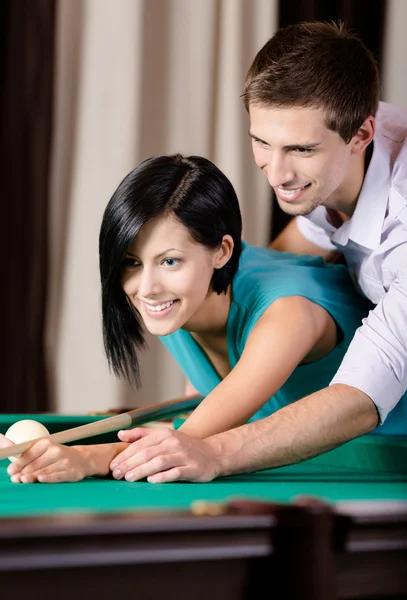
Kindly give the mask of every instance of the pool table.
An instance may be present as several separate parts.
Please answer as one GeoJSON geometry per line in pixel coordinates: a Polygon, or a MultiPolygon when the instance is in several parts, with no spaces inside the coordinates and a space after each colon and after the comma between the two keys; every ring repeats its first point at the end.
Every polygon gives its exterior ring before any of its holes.
{"type": "MultiPolygon", "coordinates": [[[[92,478],[72,484],[11,484],[6,472],[8,460],[0,461],[0,587],[4,596],[22,598],[29,595],[43,599],[111,598],[112,594],[152,600],[160,598],[230,600],[270,598],[274,600],[395,599],[407,598],[407,439],[369,435],[350,442],[335,450],[300,464],[251,474],[223,478],[207,484],[178,483],[153,484],[92,478]]],[[[1,415],[0,432],[4,433],[14,421],[31,417],[45,424],[51,433],[96,420],[104,417],[41,415],[1,415]]],[[[85,441],[91,443],[114,440],[116,435],[112,433],[85,441]]]]}

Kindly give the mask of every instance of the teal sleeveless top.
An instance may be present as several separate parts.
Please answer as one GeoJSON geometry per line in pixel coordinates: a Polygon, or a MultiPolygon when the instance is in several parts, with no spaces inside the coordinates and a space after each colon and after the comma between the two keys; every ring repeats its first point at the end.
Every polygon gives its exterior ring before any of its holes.
{"type": "MultiPolygon", "coordinates": [[[[347,268],[342,265],[326,264],[321,257],[301,256],[248,245],[244,241],[238,269],[232,283],[232,298],[226,328],[228,355],[232,370],[239,360],[251,331],[266,309],[278,298],[293,296],[302,296],[325,308],[334,319],[340,332],[340,341],[332,351],[317,361],[298,366],[277,393],[251,417],[250,422],[266,417],[282,407],[329,385],[340,364],[355,331],[372,306],[354,287],[347,268]]],[[[181,329],[167,336],[159,336],[162,342],[174,357],[188,379],[202,396],[206,396],[222,381],[204,352],[188,331],[181,329]]],[[[297,335],[302,336],[300,328],[297,335]]]]}

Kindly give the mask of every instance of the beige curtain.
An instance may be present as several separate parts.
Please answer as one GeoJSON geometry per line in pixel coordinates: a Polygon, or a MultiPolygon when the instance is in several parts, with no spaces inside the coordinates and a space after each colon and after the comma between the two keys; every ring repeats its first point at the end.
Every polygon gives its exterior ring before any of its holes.
{"type": "Polygon", "coordinates": [[[384,52],[382,85],[383,91],[382,98],[386,101],[407,108],[407,70],[405,66],[405,62],[407,58],[407,38],[406,34],[407,14],[407,2],[404,0],[387,0],[386,29],[384,39],[384,52]]]}
{"type": "Polygon", "coordinates": [[[270,205],[268,185],[255,166],[247,133],[248,121],[240,96],[246,71],[257,51],[276,30],[277,0],[59,0],[57,29],[56,106],[54,122],[51,229],[51,268],[47,341],[49,374],[55,409],[63,413],[80,413],[124,406],[147,405],[183,394],[184,379],[179,368],[157,340],[148,337],[149,350],[142,359],[143,388],[135,392],[109,374],[102,346],[98,265],[98,234],[103,211],[113,191],[123,177],[139,162],[150,155],[176,152],[201,154],[213,160],[230,178],[240,198],[244,223],[244,238],[250,242],[261,245],[267,243],[270,205]]]}

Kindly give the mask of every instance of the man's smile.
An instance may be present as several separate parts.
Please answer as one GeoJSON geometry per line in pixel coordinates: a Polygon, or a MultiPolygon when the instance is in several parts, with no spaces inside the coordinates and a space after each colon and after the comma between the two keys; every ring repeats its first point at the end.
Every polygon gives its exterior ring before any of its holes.
{"type": "Polygon", "coordinates": [[[278,186],[279,187],[274,188],[276,193],[279,198],[285,201],[293,201],[298,199],[311,185],[311,183],[300,186],[293,188],[286,188],[278,186]]]}

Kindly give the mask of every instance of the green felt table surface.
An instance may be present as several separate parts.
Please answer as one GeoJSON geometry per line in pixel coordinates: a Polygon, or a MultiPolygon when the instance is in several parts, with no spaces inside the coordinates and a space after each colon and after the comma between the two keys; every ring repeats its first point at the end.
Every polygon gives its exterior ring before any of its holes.
{"type": "MultiPolygon", "coordinates": [[[[247,498],[265,501],[290,502],[301,495],[314,496],[333,504],[344,501],[366,500],[373,501],[392,501],[407,500],[407,438],[400,438],[368,435],[352,441],[334,450],[302,463],[262,472],[219,479],[213,482],[197,484],[182,482],[167,484],[150,484],[144,481],[131,483],[106,479],[89,478],[79,483],[53,484],[12,484],[7,474],[8,459],[0,460],[0,519],[15,516],[31,516],[71,512],[114,512],[144,510],[188,509],[194,500],[223,501],[239,498],[247,498]]],[[[86,416],[38,415],[0,415],[0,432],[4,434],[11,424],[24,418],[31,418],[43,423],[51,433],[103,418],[86,416]]],[[[114,441],[115,433],[109,433],[98,439],[89,437],[87,443],[98,441],[114,441]]]]}

